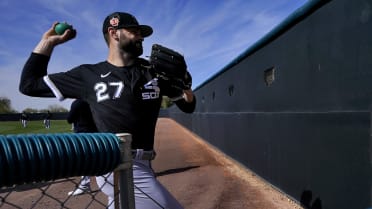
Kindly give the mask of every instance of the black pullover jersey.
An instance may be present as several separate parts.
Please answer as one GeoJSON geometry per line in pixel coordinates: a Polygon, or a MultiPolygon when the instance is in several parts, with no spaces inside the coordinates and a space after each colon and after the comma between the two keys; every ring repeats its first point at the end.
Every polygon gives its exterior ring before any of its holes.
{"type": "MultiPolygon", "coordinates": [[[[60,100],[67,98],[74,98],[81,99],[89,103],[95,123],[99,132],[120,133],[130,133],[132,136],[132,149],[153,150],[155,128],[163,95],[168,95],[173,89],[153,75],[149,68],[143,67],[148,63],[145,59],[138,58],[133,66],[117,67],[105,61],[95,64],[84,64],[65,72],[51,74],[47,74],[47,67],[50,58],[48,56],[32,53],[25,65],[23,69],[19,88],[21,92],[29,96],[46,97],[56,97],[60,100]]],[[[194,102],[190,103],[185,102],[183,99],[176,101],[176,105],[183,111],[187,113],[191,113],[195,110],[196,101],[194,97],[194,102]]]]}

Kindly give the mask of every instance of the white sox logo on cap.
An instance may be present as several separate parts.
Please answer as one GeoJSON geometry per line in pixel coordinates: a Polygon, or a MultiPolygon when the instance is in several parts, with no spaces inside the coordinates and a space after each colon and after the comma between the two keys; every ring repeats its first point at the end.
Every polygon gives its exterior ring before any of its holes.
{"type": "Polygon", "coordinates": [[[111,27],[115,29],[130,28],[139,28],[143,37],[147,37],[151,35],[153,31],[151,27],[147,25],[140,25],[134,16],[128,13],[120,12],[115,12],[105,18],[102,29],[103,34],[107,33],[109,28],[111,27]]]}
{"type": "Polygon", "coordinates": [[[119,18],[115,16],[116,17],[112,17],[110,20],[110,25],[114,27],[117,27],[119,24],[119,18]]]}

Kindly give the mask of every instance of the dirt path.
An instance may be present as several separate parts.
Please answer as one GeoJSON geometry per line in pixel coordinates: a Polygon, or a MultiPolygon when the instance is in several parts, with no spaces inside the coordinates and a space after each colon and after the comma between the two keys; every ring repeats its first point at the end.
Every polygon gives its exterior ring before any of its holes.
{"type": "Polygon", "coordinates": [[[155,147],[158,152],[157,158],[154,160],[153,167],[157,174],[159,179],[181,203],[187,209],[251,209],[281,209],[302,208],[279,192],[273,189],[270,185],[266,184],[253,174],[215,149],[181,126],[171,119],[160,118],[156,133],[156,143],[155,147]]]}

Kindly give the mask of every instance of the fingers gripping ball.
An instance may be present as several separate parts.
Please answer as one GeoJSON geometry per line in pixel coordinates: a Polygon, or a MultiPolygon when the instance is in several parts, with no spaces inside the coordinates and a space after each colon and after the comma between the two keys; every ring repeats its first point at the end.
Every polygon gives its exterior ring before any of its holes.
{"type": "Polygon", "coordinates": [[[60,35],[64,34],[64,32],[68,29],[72,30],[73,29],[72,25],[70,25],[66,23],[58,23],[55,27],[54,29],[57,34],[60,35]]]}

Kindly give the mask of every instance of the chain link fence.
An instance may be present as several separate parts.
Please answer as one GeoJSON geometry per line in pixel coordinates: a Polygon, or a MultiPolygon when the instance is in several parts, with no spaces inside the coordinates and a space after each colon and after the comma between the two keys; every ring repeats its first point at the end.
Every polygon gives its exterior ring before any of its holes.
{"type": "MultiPolygon", "coordinates": [[[[112,205],[116,208],[134,208],[133,180],[132,171],[132,159],[130,146],[132,137],[128,134],[88,133],[69,133],[67,134],[9,135],[0,137],[0,209],[17,208],[69,208],[73,209],[88,208],[106,208],[112,205]],[[98,186],[95,176],[99,176],[114,171],[114,185],[110,185],[114,189],[115,201],[109,203],[107,197],[98,186]],[[69,192],[78,188],[81,182],[81,176],[89,176],[91,181],[90,186],[90,191],[76,196],[68,195],[69,192]]],[[[105,181],[104,185],[110,182],[105,181]]]]}

